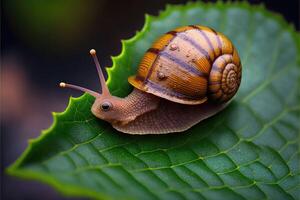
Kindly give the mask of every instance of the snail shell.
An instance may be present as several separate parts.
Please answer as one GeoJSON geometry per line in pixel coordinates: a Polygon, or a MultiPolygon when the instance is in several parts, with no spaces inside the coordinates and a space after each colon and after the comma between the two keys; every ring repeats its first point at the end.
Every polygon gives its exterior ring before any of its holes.
{"type": "Polygon", "coordinates": [[[228,101],[234,96],[238,89],[241,81],[241,64],[239,56],[235,48],[229,39],[222,34],[207,27],[195,25],[191,25],[178,28],[168,32],[158,39],[145,54],[140,64],[136,76],[129,77],[128,81],[136,88],[143,91],[177,103],[194,105],[203,103],[207,101],[217,103],[223,103],[228,101]]]}

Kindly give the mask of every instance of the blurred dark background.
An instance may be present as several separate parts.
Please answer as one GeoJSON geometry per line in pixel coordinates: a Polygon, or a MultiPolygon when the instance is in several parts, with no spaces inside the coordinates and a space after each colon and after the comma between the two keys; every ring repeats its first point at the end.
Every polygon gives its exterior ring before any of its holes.
{"type": "MultiPolygon", "coordinates": [[[[71,199],[62,196],[50,187],[33,181],[24,181],[4,174],[4,169],[10,164],[17,159],[27,146],[27,140],[38,136],[41,130],[49,127],[52,122],[51,111],[61,112],[65,109],[70,95],[77,96],[82,94],[72,90],[62,90],[57,87],[58,82],[62,80],[94,89],[98,89],[98,81],[95,69],[88,52],[91,47],[97,49],[102,66],[111,66],[110,55],[118,55],[122,49],[120,40],[132,37],[137,30],[141,30],[144,23],[144,14],[157,15],[159,10],[164,9],[167,3],[175,4],[188,2],[184,0],[128,0],[124,1],[110,0],[46,0],[42,1],[34,0],[1,0],[1,91],[0,96],[1,110],[1,199],[28,199],[32,200],[39,199],[71,199]]],[[[299,0],[279,1],[262,1],[248,1],[253,4],[264,3],[267,9],[279,13],[299,30],[299,0]]]]}

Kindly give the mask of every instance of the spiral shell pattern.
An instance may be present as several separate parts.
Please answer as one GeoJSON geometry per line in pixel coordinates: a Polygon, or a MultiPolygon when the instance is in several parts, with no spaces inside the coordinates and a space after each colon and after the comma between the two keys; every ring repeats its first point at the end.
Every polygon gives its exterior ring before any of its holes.
{"type": "Polygon", "coordinates": [[[228,101],[234,96],[238,89],[241,81],[241,73],[242,69],[240,59],[237,51],[231,41],[224,35],[209,27],[194,25],[191,25],[177,28],[166,33],[156,40],[145,54],[140,64],[136,75],[129,77],[128,81],[136,88],[143,91],[177,103],[193,105],[201,104],[208,101],[211,102],[222,103],[228,101]]]}
{"type": "Polygon", "coordinates": [[[238,89],[241,81],[241,67],[240,63],[235,63],[233,56],[229,54],[219,56],[214,62],[209,76],[209,81],[208,85],[209,89],[208,96],[210,100],[217,102],[225,102],[232,98],[234,96],[238,89]]]}

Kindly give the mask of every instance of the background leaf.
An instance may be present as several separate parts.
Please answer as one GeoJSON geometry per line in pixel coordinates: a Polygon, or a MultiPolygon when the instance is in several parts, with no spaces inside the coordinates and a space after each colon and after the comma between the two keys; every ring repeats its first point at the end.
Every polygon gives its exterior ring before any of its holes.
{"type": "Polygon", "coordinates": [[[265,11],[263,7],[252,7],[245,3],[217,4],[190,3],[182,6],[170,6],[157,17],[147,16],[144,28],[134,38],[123,41],[122,53],[113,59],[113,67],[108,70],[109,76],[108,85],[113,94],[119,96],[125,96],[132,90],[127,81],[128,76],[134,74],[144,52],[158,36],[176,27],[191,24],[199,24],[209,26],[226,35],[232,40],[240,54],[243,66],[243,75],[241,87],[236,98],[227,109],[215,116],[200,123],[184,133],[155,136],[133,136],[120,133],[113,129],[108,123],[98,120],[91,114],[90,109],[94,99],[87,95],[75,99],[71,98],[69,105],[65,112],[54,115],[54,122],[51,128],[43,132],[39,138],[31,141],[29,146],[23,154],[8,170],[10,174],[26,178],[39,180],[50,184],[65,194],[107,199],[221,199],[296,199],[300,194],[299,111],[300,107],[299,80],[300,69],[298,56],[300,49],[299,35],[278,16],[265,11]]]}

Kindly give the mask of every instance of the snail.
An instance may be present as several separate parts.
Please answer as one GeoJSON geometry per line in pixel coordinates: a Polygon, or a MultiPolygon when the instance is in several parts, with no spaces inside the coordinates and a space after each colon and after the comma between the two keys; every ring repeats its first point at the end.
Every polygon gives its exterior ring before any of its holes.
{"type": "Polygon", "coordinates": [[[111,95],[105,81],[95,50],[93,48],[90,52],[94,60],[98,73],[102,90],[102,94],[78,86],[64,83],[60,83],[60,86],[80,90],[88,93],[96,98],[92,106],[91,111],[96,117],[111,123],[114,128],[124,133],[133,134],[161,134],[184,131],[201,121],[217,113],[226,107],[236,93],[240,85],[242,69],[240,59],[237,51],[230,40],[221,33],[217,32],[211,28],[197,25],[180,27],[166,33],[154,42],[144,55],[137,70],[137,74],[128,78],[129,83],[134,87],[133,91],[125,98],[121,98],[111,95]]]}

